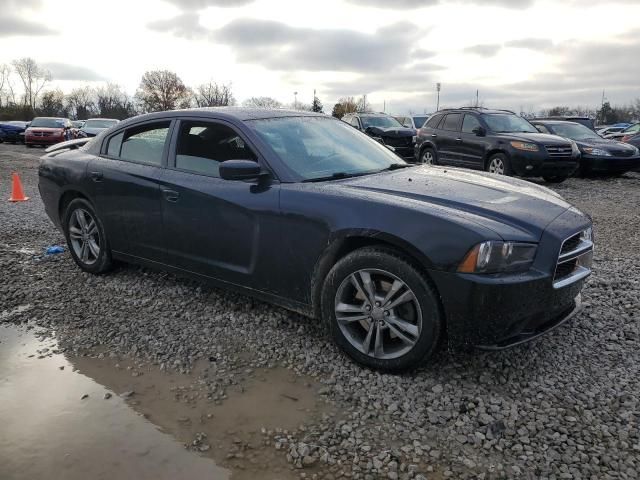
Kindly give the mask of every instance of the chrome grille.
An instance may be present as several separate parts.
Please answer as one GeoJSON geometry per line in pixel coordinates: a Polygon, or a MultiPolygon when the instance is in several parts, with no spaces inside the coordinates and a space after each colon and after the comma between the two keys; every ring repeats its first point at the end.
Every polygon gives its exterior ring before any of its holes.
{"type": "Polygon", "coordinates": [[[572,159],[573,152],[571,145],[545,145],[545,148],[550,158],[556,160],[565,160],[572,159]]]}
{"type": "Polygon", "coordinates": [[[593,255],[593,242],[588,238],[583,237],[583,232],[579,232],[566,239],[563,243],[561,247],[554,273],[553,287],[557,289],[567,286],[585,278],[590,275],[593,255]]]}

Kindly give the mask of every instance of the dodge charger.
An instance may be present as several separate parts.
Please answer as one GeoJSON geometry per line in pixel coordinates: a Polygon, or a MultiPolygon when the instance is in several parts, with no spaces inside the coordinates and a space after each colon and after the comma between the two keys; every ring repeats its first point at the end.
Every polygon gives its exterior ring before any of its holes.
{"type": "Polygon", "coordinates": [[[440,345],[501,349],[529,341],[562,324],[580,310],[580,291],[590,271],[593,245],[591,219],[550,190],[522,180],[450,168],[407,164],[386,147],[345,123],[320,114],[274,110],[218,108],[161,112],[131,118],[103,132],[78,149],[76,145],[49,152],[39,163],[39,189],[48,215],[66,237],[71,256],[81,270],[95,274],[107,272],[116,260],[167,270],[259,298],[303,314],[324,324],[339,347],[358,363],[390,372],[409,369],[432,357],[440,345]]]}

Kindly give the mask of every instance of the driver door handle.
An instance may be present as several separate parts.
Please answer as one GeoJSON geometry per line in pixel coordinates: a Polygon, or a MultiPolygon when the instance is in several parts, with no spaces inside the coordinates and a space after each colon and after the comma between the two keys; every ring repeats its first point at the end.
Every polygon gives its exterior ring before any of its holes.
{"type": "Polygon", "coordinates": [[[91,172],[90,173],[90,178],[95,182],[100,182],[102,181],[104,176],[102,172],[97,171],[93,171],[91,172]]]}
{"type": "Polygon", "coordinates": [[[431,137],[435,138],[436,136],[437,138],[437,134],[431,134],[431,137]]]}
{"type": "Polygon", "coordinates": [[[462,142],[462,138],[456,138],[456,141],[461,142],[462,142]]]}
{"type": "Polygon", "coordinates": [[[162,189],[162,192],[165,199],[170,202],[174,203],[178,201],[179,199],[179,194],[177,191],[166,189],[162,189]]]}

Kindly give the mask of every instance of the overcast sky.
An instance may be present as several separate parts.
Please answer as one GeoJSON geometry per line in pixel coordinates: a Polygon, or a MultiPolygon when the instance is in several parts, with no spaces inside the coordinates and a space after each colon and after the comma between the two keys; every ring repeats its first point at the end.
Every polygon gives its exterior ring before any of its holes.
{"type": "Polygon", "coordinates": [[[558,105],[599,105],[603,88],[612,104],[626,103],[640,96],[640,0],[566,0],[560,1],[508,0],[87,0],[71,2],[56,0],[0,0],[0,64],[26,55],[47,66],[55,78],[54,85],[66,91],[78,85],[112,80],[134,93],[145,70],[166,69],[175,71],[191,87],[210,79],[231,84],[238,101],[251,96],[271,96],[290,104],[297,90],[299,101],[311,102],[314,88],[328,111],[339,96],[366,94],[375,109],[381,109],[386,100],[387,112],[434,111],[436,82],[442,82],[440,106],[458,106],[475,100],[476,88],[484,105],[528,111],[558,105]]]}

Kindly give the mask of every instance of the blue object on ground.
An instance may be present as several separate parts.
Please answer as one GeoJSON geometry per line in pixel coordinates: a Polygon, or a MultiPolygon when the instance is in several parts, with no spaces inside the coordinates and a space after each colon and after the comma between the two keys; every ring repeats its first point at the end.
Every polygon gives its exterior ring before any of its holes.
{"type": "Polygon", "coordinates": [[[52,255],[62,253],[66,250],[62,247],[60,246],[51,246],[46,249],[46,255],[52,255]]]}

